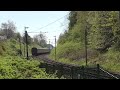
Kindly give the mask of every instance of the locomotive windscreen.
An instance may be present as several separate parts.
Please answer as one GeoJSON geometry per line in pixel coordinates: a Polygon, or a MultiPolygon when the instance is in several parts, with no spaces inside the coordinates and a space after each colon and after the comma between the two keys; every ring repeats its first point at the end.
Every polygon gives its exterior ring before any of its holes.
{"type": "Polygon", "coordinates": [[[31,51],[33,56],[36,56],[37,54],[37,48],[32,48],[32,50],[31,51]]]}

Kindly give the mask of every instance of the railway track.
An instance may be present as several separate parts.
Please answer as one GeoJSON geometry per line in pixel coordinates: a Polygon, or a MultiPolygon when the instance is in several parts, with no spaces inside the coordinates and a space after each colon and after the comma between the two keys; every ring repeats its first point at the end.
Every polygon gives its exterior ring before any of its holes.
{"type": "Polygon", "coordinates": [[[56,71],[54,70],[58,70],[58,75],[61,75],[59,76],[60,78],[63,74],[66,78],[71,79],[120,79],[120,75],[111,73],[107,71],[106,72],[103,68],[101,71],[101,67],[89,67],[79,66],[68,64],[63,63],[59,62],[49,59],[48,55],[50,54],[43,54],[35,57],[37,57],[37,58],[45,62],[43,63],[41,63],[40,68],[46,68],[47,73],[48,72],[51,71],[53,73],[56,71]]]}
{"type": "Polygon", "coordinates": [[[56,65],[62,65],[68,67],[80,67],[76,65],[67,64],[60,62],[54,61],[56,60],[49,59],[48,55],[49,57],[49,54],[43,54],[36,57],[40,59],[46,63],[52,64],[53,66],[53,64],[56,65]]]}

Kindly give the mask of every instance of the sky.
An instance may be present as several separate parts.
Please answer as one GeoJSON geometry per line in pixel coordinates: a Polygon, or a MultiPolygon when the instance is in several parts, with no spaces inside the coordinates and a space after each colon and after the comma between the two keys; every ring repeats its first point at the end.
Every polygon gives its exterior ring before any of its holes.
{"type": "Polygon", "coordinates": [[[29,27],[29,28],[25,30],[27,30],[29,35],[32,37],[37,34],[39,34],[39,32],[41,32],[45,35],[47,39],[47,43],[48,43],[50,38],[50,42],[53,46],[55,41],[54,39],[56,38],[53,36],[56,36],[57,41],[61,32],[62,33],[63,33],[65,29],[66,30],[68,26],[68,22],[69,22],[67,18],[68,18],[69,11],[0,11],[0,26],[1,24],[2,23],[7,22],[9,20],[14,22],[16,27],[17,27],[17,32],[20,32],[22,36],[23,34],[25,29],[23,28],[25,27],[29,27]],[[31,32],[33,33],[30,33],[31,32]]]}

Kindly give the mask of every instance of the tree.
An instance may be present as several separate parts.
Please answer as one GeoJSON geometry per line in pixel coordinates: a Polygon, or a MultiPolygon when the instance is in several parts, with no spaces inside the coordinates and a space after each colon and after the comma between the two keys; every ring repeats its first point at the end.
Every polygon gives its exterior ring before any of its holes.
{"type": "Polygon", "coordinates": [[[113,11],[112,14],[113,18],[114,16],[113,23],[113,28],[112,26],[114,37],[114,41],[113,39],[114,46],[113,44],[114,48],[114,49],[119,50],[120,50],[120,12],[118,11],[113,11]]]}
{"type": "Polygon", "coordinates": [[[33,38],[34,43],[39,44],[38,37],[38,35],[35,35],[33,38]]]}
{"type": "Polygon", "coordinates": [[[7,23],[3,23],[1,24],[2,34],[6,36],[8,39],[14,37],[14,34],[16,30],[16,27],[13,21],[8,21],[7,23]]]}
{"type": "Polygon", "coordinates": [[[71,41],[78,42],[82,45],[84,45],[85,35],[85,30],[87,30],[87,37],[88,43],[89,48],[96,49],[102,49],[103,51],[108,49],[109,48],[113,46],[117,49],[119,48],[120,44],[120,12],[116,11],[71,11],[69,15],[69,24],[68,28],[67,33],[65,32],[59,36],[59,38],[58,43],[61,44],[66,43],[64,42],[71,41]]]}
{"type": "Polygon", "coordinates": [[[65,30],[64,33],[59,35],[58,43],[60,44],[64,44],[68,39],[70,35],[69,36],[68,30],[65,30]]]}
{"type": "Polygon", "coordinates": [[[2,29],[0,27],[0,35],[2,35],[2,29]]]}
{"type": "Polygon", "coordinates": [[[65,32],[59,36],[59,38],[58,43],[62,44],[66,42],[67,41],[80,42],[81,45],[84,45],[85,33],[86,27],[89,28],[90,26],[87,20],[88,18],[88,11],[71,11],[69,15],[69,23],[68,30],[65,30],[65,32]]]}
{"type": "Polygon", "coordinates": [[[74,26],[77,21],[77,12],[75,11],[71,11],[69,14],[69,18],[68,18],[70,22],[69,23],[69,30],[74,26]]]}
{"type": "MultiPolygon", "coordinates": [[[[29,45],[30,44],[32,43],[32,39],[28,34],[27,37],[28,41],[27,39],[29,45]]],[[[23,43],[26,43],[26,38],[24,34],[22,38],[23,39],[23,43]]]]}
{"type": "Polygon", "coordinates": [[[116,18],[117,12],[113,11],[95,11],[94,13],[90,13],[91,16],[89,18],[93,16],[94,16],[93,20],[91,22],[92,25],[89,37],[89,40],[91,47],[96,49],[99,50],[105,51],[114,44],[113,42],[115,39],[115,33],[114,35],[115,28],[118,28],[118,26],[116,26],[117,21],[116,23],[117,16],[116,18]]]}
{"type": "Polygon", "coordinates": [[[35,35],[33,39],[35,43],[36,43],[42,47],[47,47],[47,44],[45,35],[44,35],[41,33],[37,35],[35,35]]]}
{"type": "Polygon", "coordinates": [[[16,40],[20,40],[22,36],[21,36],[19,32],[15,33],[15,38],[16,40]]]}

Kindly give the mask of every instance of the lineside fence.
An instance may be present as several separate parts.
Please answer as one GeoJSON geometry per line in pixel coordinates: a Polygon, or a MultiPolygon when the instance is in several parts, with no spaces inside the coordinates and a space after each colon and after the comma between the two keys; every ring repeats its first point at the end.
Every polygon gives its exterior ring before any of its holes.
{"type": "Polygon", "coordinates": [[[104,69],[98,64],[94,66],[76,66],[60,63],[61,62],[49,61],[49,63],[46,59],[46,61],[43,62],[45,63],[41,63],[39,67],[42,68],[46,68],[46,72],[50,74],[52,74],[56,73],[56,74],[60,79],[62,76],[65,77],[67,79],[120,79],[120,75],[111,73],[104,69]]]}

